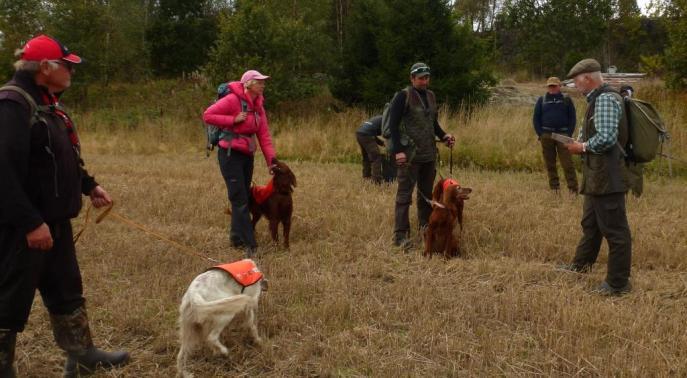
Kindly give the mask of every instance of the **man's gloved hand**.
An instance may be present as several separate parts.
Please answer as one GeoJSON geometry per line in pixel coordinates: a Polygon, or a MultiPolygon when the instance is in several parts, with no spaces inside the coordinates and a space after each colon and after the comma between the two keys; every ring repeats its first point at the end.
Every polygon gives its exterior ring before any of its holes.
{"type": "Polygon", "coordinates": [[[450,134],[446,134],[442,139],[445,144],[449,147],[453,147],[453,146],[455,143],[455,138],[454,136],[450,134]]]}

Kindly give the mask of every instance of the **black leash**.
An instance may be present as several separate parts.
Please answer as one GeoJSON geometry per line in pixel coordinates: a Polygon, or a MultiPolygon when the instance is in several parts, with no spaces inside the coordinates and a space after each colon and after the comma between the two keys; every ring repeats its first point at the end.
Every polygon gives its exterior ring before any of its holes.
{"type": "Polygon", "coordinates": [[[452,175],[453,161],[453,145],[451,145],[450,148],[450,176],[453,177],[452,175]]]}

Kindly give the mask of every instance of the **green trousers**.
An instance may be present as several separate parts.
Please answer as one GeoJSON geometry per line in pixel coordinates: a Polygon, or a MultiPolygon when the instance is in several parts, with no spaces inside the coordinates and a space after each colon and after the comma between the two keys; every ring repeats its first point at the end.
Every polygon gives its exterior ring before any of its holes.
{"type": "Polygon", "coordinates": [[[614,288],[623,288],[627,283],[630,276],[632,247],[631,236],[626,214],[625,201],[625,193],[615,193],[600,196],[584,195],[583,214],[581,222],[583,235],[578,244],[573,262],[574,265],[580,268],[591,267],[597,260],[603,237],[607,240],[609,251],[606,282],[614,288]]]}
{"type": "Polygon", "coordinates": [[[543,133],[540,138],[543,156],[549,180],[550,189],[555,190],[560,189],[560,185],[556,162],[557,155],[563,169],[567,184],[568,189],[573,192],[578,192],[578,183],[575,169],[573,165],[572,159],[570,154],[563,144],[550,138],[550,133],[543,133]]]}

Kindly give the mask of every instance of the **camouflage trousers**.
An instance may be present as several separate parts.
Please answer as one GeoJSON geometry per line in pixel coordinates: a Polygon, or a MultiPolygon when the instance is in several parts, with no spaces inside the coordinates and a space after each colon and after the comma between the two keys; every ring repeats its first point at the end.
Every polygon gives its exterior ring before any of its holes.
{"type": "Polygon", "coordinates": [[[545,133],[540,136],[540,141],[542,148],[543,157],[549,181],[549,189],[556,190],[560,189],[560,185],[556,161],[557,156],[563,169],[567,184],[568,189],[572,192],[578,193],[578,183],[575,169],[570,154],[563,144],[550,138],[550,133],[545,133]]]}

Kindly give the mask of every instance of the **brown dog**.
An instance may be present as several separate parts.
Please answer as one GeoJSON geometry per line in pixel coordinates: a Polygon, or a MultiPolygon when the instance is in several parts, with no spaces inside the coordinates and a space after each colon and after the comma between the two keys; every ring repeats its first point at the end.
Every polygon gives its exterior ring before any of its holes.
{"type": "Polygon", "coordinates": [[[274,176],[267,187],[260,187],[252,186],[249,204],[250,211],[252,215],[252,222],[254,229],[256,224],[263,215],[268,219],[272,240],[278,242],[278,225],[281,221],[283,228],[284,244],[286,248],[289,248],[289,238],[293,208],[292,194],[294,186],[296,188],[296,177],[286,164],[273,158],[273,169],[274,176]]]}
{"type": "Polygon", "coordinates": [[[472,189],[461,187],[456,180],[442,178],[435,186],[432,194],[433,202],[433,209],[429,219],[429,223],[424,235],[425,239],[425,248],[423,256],[430,257],[434,253],[442,253],[446,259],[460,255],[460,231],[462,231],[464,200],[468,199],[472,189]],[[459,238],[455,238],[454,231],[456,224],[460,225],[459,238]]]}

